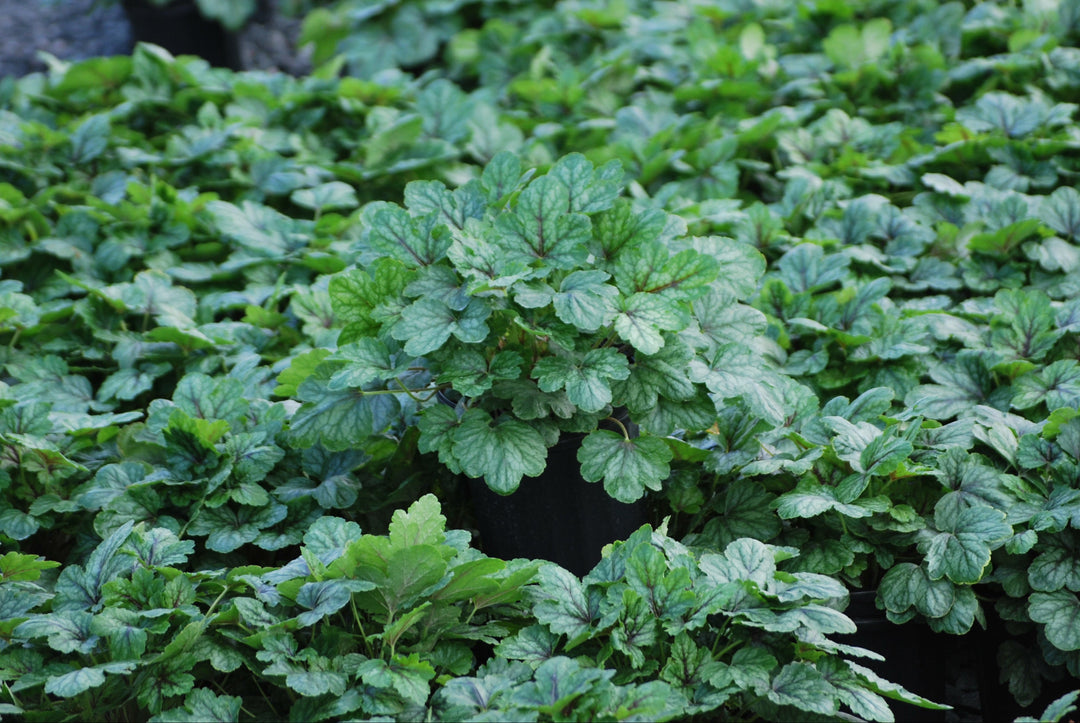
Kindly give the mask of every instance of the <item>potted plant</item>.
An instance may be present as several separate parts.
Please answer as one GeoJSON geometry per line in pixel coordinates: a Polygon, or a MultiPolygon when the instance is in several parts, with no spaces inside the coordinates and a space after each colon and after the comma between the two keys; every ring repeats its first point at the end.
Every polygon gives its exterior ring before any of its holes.
{"type": "Polygon", "coordinates": [[[344,323],[335,351],[317,351],[293,362],[289,375],[308,374],[296,391],[302,404],[291,423],[299,440],[325,443],[337,416],[357,434],[382,434],[398,415],[419,429],[419,449],[435,453],[451,471],[479,481],[474,498],[500,504],[499,495],[527,502],[516,512],[505,503],[496,512],[478,512],[485,547],[509,555],[554,556],[569,569],[587,569],[599,559],[600,546],[635,529],[644,519],[626,508],[663,484],[681,442],[670,436],[678,430],[709,428],[725,398],[754,394],[768,370],[749,345],[759,314],[736,300],[752,291],[763,264],[756,250],[727,238],[688,238],[680,218],[621,199],[622,171],[616,162],[596,168],[580,153],[564,157],[539,178],[521,170],[517,156],[500,152],[477,177],[452,191],[437,181],[415,181],[405,188],[405,207],[378,201],[362,209],[361,264],[330,279],[329,293],[335,313],[344,323]],[[500,544],[498,527],[515,528],[527,550],[500,544]],[[731,373],[745,377],[743,386],[731,385],[731,373]],[[611,524],[600,507],[611,504],[611,524]],[[550,538],[546,553],[536,540],[550,538]]]}
{"type": "Polygon", "coordinates": [[[265,4],[264,0],[120,0],[131,25],[134,40],[160,45],[175,55],[198,55],[213,65],[237,70],[241,68],[238,40],[238,33],[265,4]]]}

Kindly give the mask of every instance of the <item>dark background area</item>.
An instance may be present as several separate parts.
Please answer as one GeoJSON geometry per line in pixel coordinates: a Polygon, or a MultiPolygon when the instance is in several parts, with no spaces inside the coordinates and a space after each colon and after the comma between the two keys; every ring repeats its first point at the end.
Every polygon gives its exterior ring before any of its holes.
{"type": "MultiPolygon", "coordinates": [[[[132,48],[133,42],[129,24],[119,4],[105,3],[98,0],[0,0],[0,77],[10,75],[19,76],[46,69],[46,64],[39,56],[39,51],[44,51],[62,60],[70,61],[105,55],[128,54],[132,48]]],[[[300,19],[286,16],[279,12],[271,12],[265,17],[255,19],[240,35],[241,61],[245,69],[277,70],[293,74],[303,74],[311,69],[307,54],[295,50],[295,39],[299,33],[300,19]]]]}

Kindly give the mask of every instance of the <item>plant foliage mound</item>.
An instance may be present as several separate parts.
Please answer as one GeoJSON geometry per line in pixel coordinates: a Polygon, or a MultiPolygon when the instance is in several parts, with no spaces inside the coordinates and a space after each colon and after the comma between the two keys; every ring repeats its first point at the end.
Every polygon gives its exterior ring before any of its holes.
{"type": "MultiPolygon", "coordinates": [[[[345,2],[313,11],[304,28],[322,66],[309,78],[226,71],[142,45],[131,56],[52,64],[49,73],[0,80],[0,714],[24,719],[579,720],[902,718],[907,704],[935,705],[873,673],[875,653],[837,639],[855,627],[843,611],[847,590],[872,590],[889,621],[966,638],[992,631],[996,674],[1022,706],[1080,676],[1080,209],[1077,110],[1080,8],[1075,2],[782,2],[345,2]],[[646,500],[654,522],[613,545],[583,578],[541,560],[495,560],[473,536],[463,475],[507,494],[539,474],[560,434],[584,434],[581,474],[619,500],[646,500]],[[640,434],[612,430],[605,417],[633,421],[640,434]]],[[[1048,707],[1047,717],[1064,717],[1075,695],[1048,707]]]]}

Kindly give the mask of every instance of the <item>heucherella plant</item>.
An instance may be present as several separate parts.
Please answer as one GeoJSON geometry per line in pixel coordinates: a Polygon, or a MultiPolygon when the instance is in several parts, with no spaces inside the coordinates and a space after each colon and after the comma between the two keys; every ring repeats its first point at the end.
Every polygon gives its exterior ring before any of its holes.
{"type": "Polygon", "coordinates": [[[45,720],[92,719],[102,705],[126,719],[159,721],[320,720],[590,720],[653,721],[720,712],[737,716],[752,712],[772,720],[809,714],[835,716],[842,706],[866,720],[892,721],[888,700],[940,708],[849,659],[876,654],[828,639],[856,629],[851,620],[832,606],[847,594],[841,584],[820,574],[779,572],[776,564],[797,551],[742,537],[720,552],[697,555],[662,532],[642,527],[582,579],[553,564],[492,559],[470,548],[466,532],[447,529],[438,499],[429,494],[394,515],[386,535],[362,534],[357,523],[327,514],[309,527],[296,559],[279,566],[248,565],[226,570],[199,570],[190,558],[196,545],[163,528],[127,522],[99,542],[82,565],[67,565],[55,579],[47,573],[58,564],[14,551],[0,557],[0,680],[7,702],[0,702],[0,714],[45,720]]]}
{"type": "Polygon", "coordinates": [[[763,417],[782,418],[784,382],[753,348],[765,317],[739,302],[755,289],[764,261],[755,249],[727,237],[687,237],[684,221],[655,208],[640,207],[620,197],[622,173],[616,162],[596,168],[580,153],[564,157],[539,178],[523,170],[514,154],[498,154],[478,177],[453,190],[436,181],[417,181],[406,186],[404,207],[380,201],[367,205],[362,214],[361,263],[331,278],[329,291],[335,315],[345,322],[335,350],[317,350],[294,360],[289,377],[308,374],[296,389],[302,405],[290,422],[298,444],[344,448],[390,427],[402,411],[419,426],[421,451],[434,452],[451,471],[483,479],[497,493],[513,493],[524,476],[538,476],[545,468],[547,451],[563,433],[586,433],[579,455],[585,480],[602,481],[609,495],[627,503],[660,486],[669,473],[673,443],[664,438],[677,430],[709,428],[725,398],[742,397],[763,417]],[[627,431],[627,421],[641,428],[639,437],[627,431]],[[599,427],[606,418],[616,431],[599,427]]]}

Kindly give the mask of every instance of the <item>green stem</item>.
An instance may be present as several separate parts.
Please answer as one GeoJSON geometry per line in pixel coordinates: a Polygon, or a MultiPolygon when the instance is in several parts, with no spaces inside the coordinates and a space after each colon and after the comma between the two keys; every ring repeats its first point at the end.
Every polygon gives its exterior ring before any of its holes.
{"type": "Polygon", "coordinates": [[[259,683],[257,676],[253,676],[251,679],[257,689],[270,709],[273,719],[279,720],[283,720],[283,717],[277,712],[272,703],[270,698],[266,694],[259,683]]]}
{"type": "MultiPolygon", "coordinates": [[[[404,385],[400,378],[393,379],[397,384],[409,397],[418,402],[425,402],[429,400],[444,387],[439,386],[416,390],[411,390],[404,385]],[[425,397],[418,397],[413,392],[431,392],[425,397]]],[[[362,395],[375,394],[400,394],[398,390],[384,390],[360,391],[362,395]]]]}
{"type": "Polygon", "coordinates": [[[628,442],[631,440],[627,429],[625,425],[618,419],[613,416],[610,416],[606,419],[615,423],[622,431],[625,440],[628,442]]]}
{"type": "Polygon", "coordinates": [[[178,536],[181,540],[183,537],[186,532],[187,527],[195,520],[200,513],[201,509],[205,502],[205,496],[199,499],[199,501],[194,511],[189,516],[187,521],[183,526],[178,536]]]}
{"type": "Polygon", "coordinates": [[[15,706],[22,708],[22,706],[12,690],[10,688],[7,682],[5,680],[2,684],[3,688],[7,695],[15,706]]]}
{"type": "Polygon", "coordinates": [[[368,658],[373,658],[373,650],[364,630],[363,624],[354,600],[350,599],[350,605],[357,627],[364,642],[364,645],[368,658]]]}

